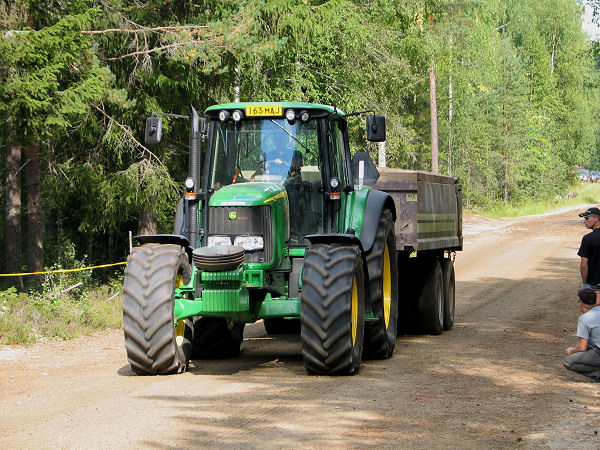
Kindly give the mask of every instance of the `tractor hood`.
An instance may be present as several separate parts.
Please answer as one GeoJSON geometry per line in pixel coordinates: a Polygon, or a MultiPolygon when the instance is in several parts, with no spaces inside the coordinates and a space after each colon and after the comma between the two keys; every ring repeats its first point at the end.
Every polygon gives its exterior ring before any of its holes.
{"type": "Polygon", "coordinates": [[[270,182],[246,182],[228,185],[223,187],[214,193],[211,198],[209,204],[211,207],[224,206],[258,206],[267,205],[279,199],[283,199],[287,202],[287,191],[281,184],[270,182]]]}

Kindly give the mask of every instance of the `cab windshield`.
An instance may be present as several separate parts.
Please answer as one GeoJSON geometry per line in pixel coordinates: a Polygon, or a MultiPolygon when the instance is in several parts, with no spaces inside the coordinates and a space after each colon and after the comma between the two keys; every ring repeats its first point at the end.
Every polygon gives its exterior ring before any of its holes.
{"type": "Polygon", "coordinates": [[[323,220],[323,208],[322,185],[320,167],[317,119],[304,122],[300,120],[290,123],[285,119],[248,119],[237,122],[231,120],[223,122],[213,121],[213,156],[211,177],[209,181],[210,187],[215,191],[226,185],[248,182],[273,182],[282,184],[286,189],[290,206],[290,240],[292,245],[303,245],[302,236],[322,230],[323,220]]]}
{"type": "Polygon", "coordinates": [[[298,120],[292,125],[285,119],[240,120],[240,122],[214,122],[214,156],[212,176],[210,187],[215,190],[225,185],[242,182],[265,181],[284,183],[287,178],[300,174],[301,170],[318,171],[318,146],[317,123],[314,119],[304,122],[298,120]]]}

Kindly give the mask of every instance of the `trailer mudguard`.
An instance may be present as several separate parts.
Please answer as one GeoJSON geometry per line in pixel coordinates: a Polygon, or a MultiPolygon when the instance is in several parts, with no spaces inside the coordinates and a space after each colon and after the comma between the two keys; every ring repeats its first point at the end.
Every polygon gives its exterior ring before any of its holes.
{"type": "Polygon", "coordinates": [[[390,209],[394,223],[396,219],[396,211],[394,202],[391,196],[384,192],[376,190],[371,190],[367,198],[361,230],[361,238],[360,238],[364,252],[369,253],[373,246],[377,233],[380,219],[383,209],[390,209]]]}

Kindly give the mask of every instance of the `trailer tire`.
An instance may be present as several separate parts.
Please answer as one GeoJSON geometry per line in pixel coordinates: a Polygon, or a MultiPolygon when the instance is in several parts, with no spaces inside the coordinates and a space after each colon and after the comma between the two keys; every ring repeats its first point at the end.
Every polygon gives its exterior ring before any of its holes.
{"type": "Polygon", "coordinates": [[[452,329],[454,323],[455,309],[455,273],[452,260],[448,259],[444,259],[442,265],[444,280],[444,322],[443,329],[448,330],[452,329]]]}
{"type": "Polygon", "coordinates": [[[444,309],[444,280],[441,266],[439,258],[435,257],[424,261],[423,266],[424,282],[417,305],[420,327],[422,331],[430,334],[437,335],[441,334],[443,329],[444,309]]]}
{"type": "Polygon", "coordinates": [[[300,319],[269,318],[263,319],[264,328],[268,335],[289,334],[300,334],[300,319]]]}
{"type": "Polygon", "coordinates": [[[399,336],[415,332],[416,316],[416,306],[418,299],[418,274],[416,258],[410,258],[405,255],[399,255],[398,260],[398,306],[397,335],[399,336]]]}
{"type": "Polygon", "coordinates": [[[301,336],[304,365],[309,374],[332,375],[352,375],[357,373],[360,367],[363,349],[365,305],[365,290],[362,258],[360,249],[353,245],[327,244],[315,244],[307,249],[302,276],[301,311],[301,336]]]}
{"type": "Polygon", "coordinates": [[[391,357],[394,351],[397,333],[398,305],[398,270],[394,226],[391,212],[386,208],[382,213],[376,238],[372,249],[366,257],[369,276],[369,287],[372,310],[377,320],[365,322],[365,336],[364,351],[365,357],[376,359],[383,359],[391,357]]]}
{"type": "Polygon", "coordinates": [[[177,286],[188,283],[191,277],[191,268],[184,248],[178,245],[152,243],[133,248],[129,257],[125,273],[123,291],[123,328],[127,355],[133,372],[140,375],[147,375],[181,373],[187,369],[191,351],[192,330],[188,319],[180,320],[178,325],[174,325],[174,291],[177,286]]]}
{"type": "Polygon", "coordinates": [[[212,358],[216,359],[225,358],[230,358],[236,356],[240,353],[240,349],[243,338],[244,323],[236,323],[224,318],[196,317],[193,324],[194,335],[192,349],[192,359],[207,359],[212,358]]]}

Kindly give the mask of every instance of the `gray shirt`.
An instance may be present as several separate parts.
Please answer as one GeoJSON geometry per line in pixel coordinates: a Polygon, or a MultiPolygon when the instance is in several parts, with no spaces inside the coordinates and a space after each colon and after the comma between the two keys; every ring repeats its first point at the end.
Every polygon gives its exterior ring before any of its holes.
{"type": "Polygon", "coordinates": [[[578,318],[577,337],[589,340],[588,341],[588,347],[600,347],[600,306],[596,306],[584,314],[583,314],[578,318]]]}

